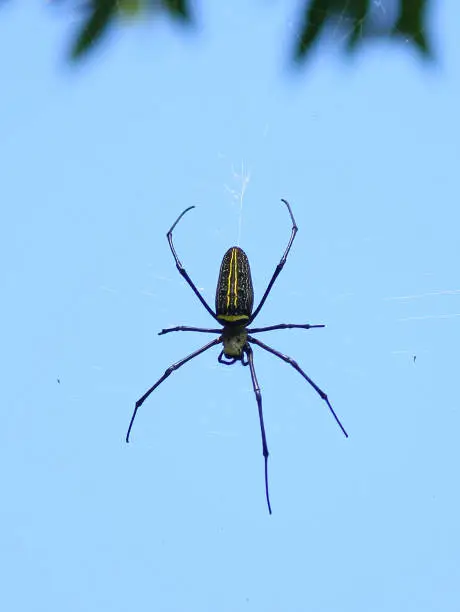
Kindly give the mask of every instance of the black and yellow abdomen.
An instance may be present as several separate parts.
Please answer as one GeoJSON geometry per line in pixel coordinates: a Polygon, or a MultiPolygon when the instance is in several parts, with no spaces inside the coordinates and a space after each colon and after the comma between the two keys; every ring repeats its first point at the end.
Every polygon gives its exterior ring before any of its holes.
{"type": "Polygon", "coordinates": [[[216,292],[216,314],[218,319],[226,323],[239,322],[243,323],[249,319],[252,312],[254,298],[252,281],[250,268],[248,259],[243,250],[238,247],[231,247],[225,254],[223,258],[220,270],[216,292]]]}

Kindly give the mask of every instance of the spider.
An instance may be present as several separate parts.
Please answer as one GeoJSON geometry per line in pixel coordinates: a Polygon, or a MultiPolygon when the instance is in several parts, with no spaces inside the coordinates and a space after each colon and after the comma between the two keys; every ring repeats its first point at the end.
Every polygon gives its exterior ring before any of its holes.
{"type": "Polygon", "coordinates": [[[216,338],[169,367],[135,404],[126,437],[127,444],[138,409],[156,388],[174,371],[209,349],[221,343],[223,347],[218,357],[218,362],[225,365],[232,365],[239,361],[244,366],[249,367],[259,415],[264,460],[265,492],[268,511],[272,514],[268,483],[268,459],[269,453],[266,438],[262,407],[262,397],[254,366],[252,344],[256,345],[286,362],[301,374],[326,404],[344,435],[348,435],[329,401],[328,397],[291,357],[285,355],[255,338],[252,334],[281,329],[296,328],[305,329],[322,328],[326,325],[294,324],[283,323],[265,327],[248,327],[259,314],[277,278],[285,264],[298,229],[289,202],[282,199],[288,210],[292,223],[291,235],[283,256],[278,264],[258,306],[253,312],[254,295],[250,268],[247,256],[243,250],[235,245],[224,254],[217,284],[214,313],[193,282],[179,259],[173,244],[172,235],[173,231],[183,216],[195,206],[190,206],[181,213],[167,233],[167,239],[178,270],[208,312],[222,327],[218,328],[201,328],[186,326],[179,326],[162,330],[159,335],[180,331],[220,334],[216,338]]]}

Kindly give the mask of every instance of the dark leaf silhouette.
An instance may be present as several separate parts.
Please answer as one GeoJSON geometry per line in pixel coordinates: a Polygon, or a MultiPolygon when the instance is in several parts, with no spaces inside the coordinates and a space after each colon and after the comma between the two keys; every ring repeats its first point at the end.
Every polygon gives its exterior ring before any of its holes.
{"type": "Polygon", "coordinates": [[[91,0],[84,9],[87,14],[86,19],[80,32],[76,39],[72,49],[72,57],[77,58],[88,51],[95,43],[100,41],[110,26],[117,11],[117,0],[91,0]]]}
{"type": "MultiPolygon", "coordinates": [[[[426,20],[428,0],[393,0],[387,5],[387,0],[302,0],[299,16],[299,29],[293,33],[293,58],[298,64],[303,63],[311,57],[314,47],[321,39],[339,31],[346,51],[352,52],[371,38],[401,39],[410,44],[425,57],[430,57],[432,53],[427,35],[426,20]]],[[[169,17],[186,25],[192,25],[191,0],[82,0],[61,0],[55,0],[55,3],[71,5],[81,10],[81,24],[71,49],[72,59],[78,59],[92,50],[96,43],[101,42],[112,26],[122,17],[161,12],[169,17]]]]}
{"type": "Polygon", "coordinates": [[[425,56],[429,56],[431,52],[425,33],[426,29],[425,23],[427,0],[399,0],[397,16],[393,23],[388,23],[384,3],[370,0],[311,0],[305,3],[301,17],[301,27],[294,50],[294,57],[297,62],[304,62],[311,53],[313,47],[319,40],[321,36],[325,36],[329,27],[333,26],[342,30],[346,49],[352,51],[367,38],[378,37],[400,37],[411,43],[425,56]]]}
{"type": "Polygon", "coordinates": [[[425,34],[425,23],[424,25],[427,4],[427,0],[407,0],[401,3],[400,12],[398,19],[393,29],[393,35],[406,37],[408,40],[412,41],[423,55],[429,56],[431,53],[425,34]]]}
{"type": "Polygon", "coordinates": [[[188,5],[187,0],[152,0],[148,3],[130,0],[90,0],[83,8],[85,15],[85,20],[72,48],[71,54],[73,59],[77,59],[91,50],[94,45],[102,40],[104,36],[115,22],[118,15],[124,13],[133,15],[147,8],[164,11],[174,18],[187,22],[191,22],[191,13],[188,5]]]}

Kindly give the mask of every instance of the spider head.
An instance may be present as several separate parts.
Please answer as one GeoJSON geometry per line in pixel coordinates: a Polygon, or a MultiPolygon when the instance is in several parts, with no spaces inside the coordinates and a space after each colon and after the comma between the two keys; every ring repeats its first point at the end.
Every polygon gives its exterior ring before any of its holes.
{"type": "Polygon", "coordinates": [[[244,325],[225,325],[223,331],[222,338],[224,354],[227,357],[232,358],[241,359],[243,355],[243,349],[247,342],[247,331],[244,325]]]}

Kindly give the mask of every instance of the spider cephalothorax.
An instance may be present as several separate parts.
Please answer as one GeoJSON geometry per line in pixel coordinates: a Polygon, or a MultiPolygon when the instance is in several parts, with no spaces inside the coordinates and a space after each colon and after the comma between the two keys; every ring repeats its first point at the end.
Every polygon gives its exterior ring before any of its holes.
{"type": "Polygon", "coordinates": [[[292,225],[291,235],[285,251],[257,307],[253,312],[254,295],[249,261],[244,251],[236,246],[230,248],[225,254],[221,264],[216,293],[215,313],[210,307],[191,279],[177,256],[172,239],[172,232],[184,214],[195,207],[192,206],[183,211],[167,233],[167,237],[177,268],[208,312],[222,328],[201,328],[185,326],[163,329],[159,335],[177,331],[186,331],[219,334],[218,337],[169,367],[162,376],[136,403],[125,440],[129,443],[129,437],[138,409],[152,392],[174,371],[189,361],[212,347],[222,343],[223,347],[218,357],[219,362],[226,365],[232,365],[239,361],[245,366],[249,366],[258,408],[265,468],[265,489],[268,508],[271,515],[271,507],[269,495],[267,467],[269,455],[265,432],[262,408],[262,397],[255,371],[251,343],[258,346],[288,363],[301,374],[325,402],[345,436],[348,435],[333,409],[327,396],[300,367],[294,360],[256,339],[251,334],[281,329],[294,328],[308,329],[325,327],[322,325],[298,324],[280,324],[258,328],[248,328],[259,313],[268,296],[277,277],[283,268],[298,229],[289,203],[283,199],[291,217],[292,225]]]}
{"type": "Polygon", "coordinates": [[[243,351],[247,343],[247,339],[248,333],[246,327],[243,325],[232,326],[234,325],[226,325],[222,331],[223,355],[229,358],[242,359],[243,351]]]}

